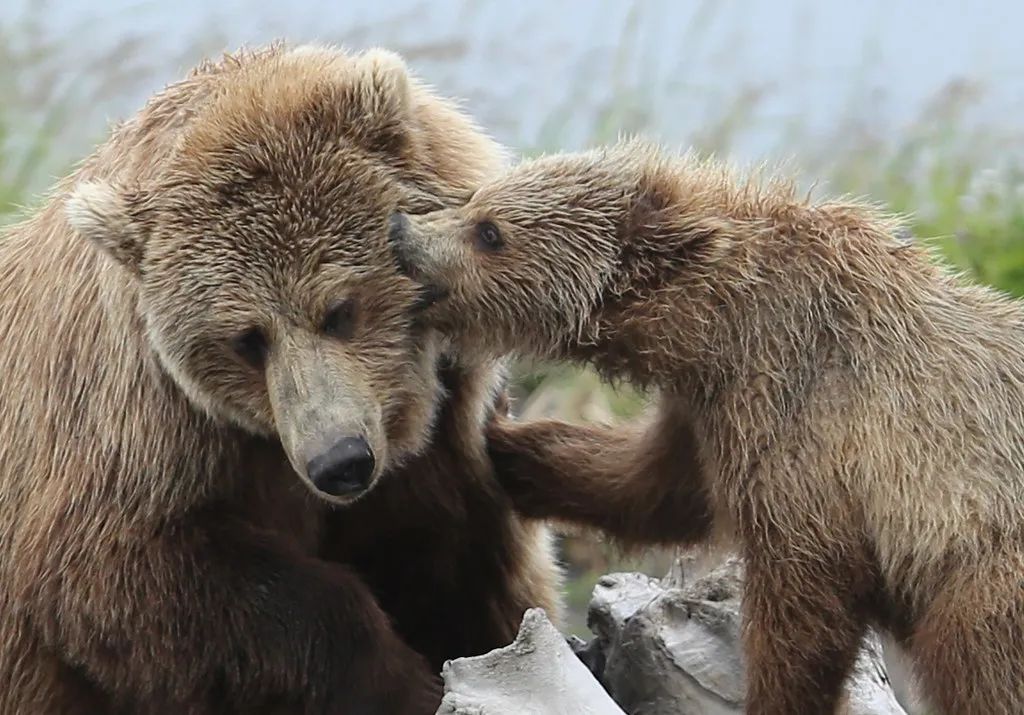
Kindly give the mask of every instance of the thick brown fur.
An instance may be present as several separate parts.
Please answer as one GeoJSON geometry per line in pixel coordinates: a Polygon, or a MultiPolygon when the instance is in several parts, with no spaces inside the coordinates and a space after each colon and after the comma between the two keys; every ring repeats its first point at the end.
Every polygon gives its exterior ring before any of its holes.
{"type": "Polygon", "coordinates": [[[392,241],[407,272],[449,296],[430,310],[435,322],[472,348],[591,362],[609,377],[660,389],[663,402],[658,422],[642,436],[548,422],[494,425],[489,436],[498,472],[519,508],[529,515],[567,519],[606,529],[630,543],[689,542],[725,535],[736,538],[748,562],[745,602],[749,714],[832,713],[866,627],[871,621],[893,632],[910,651],[927,694],[941,712],[956,714],[1024,713],[1024,307],[987,288],[963,283],[903,239],[898,221],[854,200],[812,202],[798,197],[788,181],[739,176],[719,163],[664,155],[641,143],[627,142],[607,150],[528,161],[481,189],[464,207],[392,221],[392,241]]]}
{"type": "Polygon", "coordinates": [[[439,697],[437,671],[443,659],[504,645],[513,637],[524,608],[539,604],[557,613],[556,578],[544,531],[517,518],[492,479],[481,430],[501,372],[495,361],[454,362],[438,372],[439,339],[414,321],[422,291],[396,272],[383,235],[389,211],[452,204],[500,167],[501,152],[454,108],[408,76],[400,60],[379,50],[353,57],[329,48],[274,48],[210,62],[156,96],[59,187],[41,210],[0,237],[0,629],[0,713],[435,712],[439,697]],[[345,431],[363,434],[377,454],[373,489],[341,509],[316,496],[303,469],[310,449],[345,431]],[[345,324],[324,334],[323,316],[337,298],[351,301],[345,324]],[[258,355],[238,351],[238,336],[254,326],[264,330],[267,343],[258,355]]]}

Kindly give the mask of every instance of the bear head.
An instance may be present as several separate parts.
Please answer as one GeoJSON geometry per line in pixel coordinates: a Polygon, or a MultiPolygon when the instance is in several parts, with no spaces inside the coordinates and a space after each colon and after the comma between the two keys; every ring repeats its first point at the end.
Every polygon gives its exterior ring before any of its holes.
{"type": "Polygon", "coordinates": [[[642,321],[659,303],[656,292],[686,274],[696,281],[721,257],[729,231],[728,222],[702,210],[709,191],[699,189],[701,180],[715,188],[722,183],[692,154],[678,159],[661,154],[656,146],[642,140],[629,140],[603,149],[547,156],[521,162],[506,173],[481,186],[464,205],[418,215],[394,214],[389,221],[389,238],[402,271],[422,283],[432,296],[423,318],[474,353],[499,355],[513,352],[530,358],[578,358],[595,345],[605,345],[615,329],[635,312],[642,321]]]}
{"type": "Polygon", "coordinates": [[[126,185],[116,179],[83,182],[73,189],[65,205],[70,223],[124,269],[125,280],[136,287],[140,314],[149,342],[163,368],[195,406],[214,419],[280,441],[295,470],[326,500],[344,504],[365,493],[384,471],[425,446],[441,388],[437,376],[439,341],[417,323],[417,313],[431,297],[421,286],[398,273],[386,242],[387,217],[395,211],[421,212],[461,201],[500,159],[495,146],[466,118],[410,77],[400,57],[377,49],[355,56],[325,48],[305,47],[268,54],[243,65],[190,117],[166,165],[146,182],[126,185]]]}

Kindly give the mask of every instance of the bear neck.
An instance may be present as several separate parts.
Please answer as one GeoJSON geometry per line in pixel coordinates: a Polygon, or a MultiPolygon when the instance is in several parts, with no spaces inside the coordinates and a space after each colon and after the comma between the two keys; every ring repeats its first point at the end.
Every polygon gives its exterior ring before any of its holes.
{"type": "Polygon", "coordinates": [[[603,238],[615,241],[619,248],[611,270],[590,313],[583,317],[577,337],[564,341],[557,356],[588,363],[611,380],[626,380],[643,387],[668,386],[682,380],[690,382],[697,377],[691,374],[714,339],[706,325],[701,329],[685,325],[683,318],[690,305],[711,305],[715,303],[713,280],[707,262],[712,250],[720,250],[719,242],[732,239],[722,231],[723,221],[717,216],[673,216],[660,209],[657,215],[648,213],[640,217],[625,207],[615,224],[616,235],[603,238]]]}
{"type": "Polygon", "coordinates": [[[0,293],[8,297],[0,336],[6,348],[0,355],[0,374],[12,377],[0,383],[0,433],[27,435],[0,446],[0,490],[25,498],[50,483],[61,483],[69,493],[63,495],[76,510],[92,502],[108,511],[113,503],[126,520],[142,520],[187,511],[237,488],[232,479],[241,471],[248,439],[241,431],[222,426],[194,408],[160,366],[145,337],[139,312],[137,285],[127,272],[71,231],[60,219],[59,208],[52,204],[34,218],[15,227],[0,240],[0,293]],[[46,281],[32,278],[45,266],[46,281]],[[65,473],[70,469],[76,474],[69,480],[65,473]]]}
{"type": "Polygon", "coordinates": [[[924,324],[929,319],[919,309],[921,296],[940,296],[946,288],[923,250],[898,239],[895,223],[870,208],[854,204],[810,205],[778,195],[772,188],[739,201],[726,195],[683,216],[666,216],[664,221],[626,237],[621,264],[599,306],[571,350],[571,357],[590,363],[607,377],[649,387],[689,393],[712,403],[722,394],[772,375],[783,395],[824,364],[886,360],[893,341],[906,341],[898,324],[911,308],[924,324]]]}

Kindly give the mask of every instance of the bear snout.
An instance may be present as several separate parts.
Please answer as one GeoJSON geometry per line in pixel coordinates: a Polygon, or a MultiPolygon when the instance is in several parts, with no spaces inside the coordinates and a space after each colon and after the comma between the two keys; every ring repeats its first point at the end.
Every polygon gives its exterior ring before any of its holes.
{"type": "Polygon", "coordinates": [[[325,452],[311,459],[307,465],[307,475],[315,487],[320,491],[331,496],[353,496],[364,492],[371,485],[375,464],[375,457],[366,439],[361,437],[344,437],[325,452]]]}
{"type": "Polygon", "coordinates": [[[390,216],[388,223],[388,239],[399,269],[404,275],[415,278],[417,274],[413,253],[408,244],[408,238],[410,223],[408,218],[404,213],[396,212],[390,216]]]}
{"type": "Polygon", "coordinates": [[[399,212],[393,212],[389,218],[388,225],[388,236],[392,244],[397,244],[402,242],[409,229],[409,220],[405,213],[399,212]]]}
{"type": "Polygon", "coordinates": [[[420,284],[421,291],[412,309],[414,313],[422,311],[443,300],[449,296],[449,290],[426,277],[422,264],[426,257],[412,235],[413,228],[407,214],[396,212],[389,217],[388,239],[399,271],[404,275],[420,284]]]}

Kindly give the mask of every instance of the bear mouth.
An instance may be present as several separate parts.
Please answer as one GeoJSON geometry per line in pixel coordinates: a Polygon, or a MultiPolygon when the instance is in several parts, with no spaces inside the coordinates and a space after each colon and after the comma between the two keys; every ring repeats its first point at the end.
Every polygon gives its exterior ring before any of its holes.
{"type": "Polygon", "coordinates": [[[392,254],[396,265],[400,273],[415,280],[419,278],[419,272],[416,265],[407,254],[403,246],[392,240],[392,254]]]}
{"type": "Polygon", "coordinates": [[[436,304],[448,298],[450,294],[449,290],[441,286],[432,284],[422,284],[419,290],[419,294],[412,307],[414,313],[425,311],[436,304]]]}

